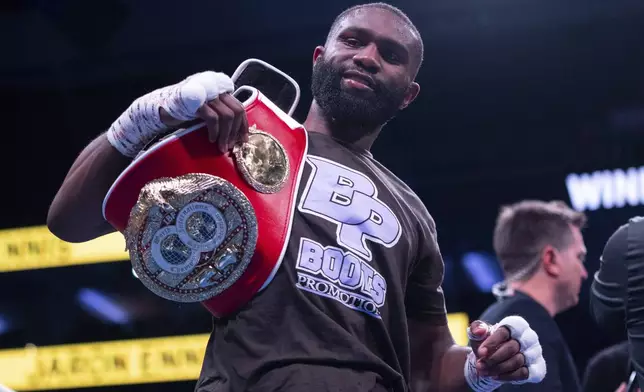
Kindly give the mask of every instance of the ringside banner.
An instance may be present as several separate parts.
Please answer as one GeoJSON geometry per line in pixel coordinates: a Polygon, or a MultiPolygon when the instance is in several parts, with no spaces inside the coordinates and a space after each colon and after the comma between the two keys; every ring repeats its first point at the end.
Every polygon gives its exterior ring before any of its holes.
{"type": "Polygon", "coordinates": [[[103,236],[94,240],[82,243],[68,243],[57,238],[44,226],[0,230],[0,272],[6,272],[59,267],[97,263],[129,260],[129,256],[125,250],[125,242],[123,236],[119,233],[114,233],[103,236]]]}
{"type": "MultiPolygon", "coordinates": [[[[209,334],[192,335],[130,340],[36,347],[32,346],[21,349],[0,350],[0,382],[18,391],[34,391],[154,383],[196,380],[199,374],[209,334]]],[[[469,324],[468,316],[463,313],[448,314],[449,327],[457,344],[467,345],[466,329],[469,324]]]]}

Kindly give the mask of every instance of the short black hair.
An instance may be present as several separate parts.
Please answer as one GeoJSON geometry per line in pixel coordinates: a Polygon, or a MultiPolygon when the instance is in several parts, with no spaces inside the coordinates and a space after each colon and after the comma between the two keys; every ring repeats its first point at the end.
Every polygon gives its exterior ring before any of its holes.
{"type": "Polygon", "coordinates": [[[420,33],[414,24],[404,12],[398,8],[389,4],[382,2],[376,2],[372,3],[367,3],[353,6],[345,10],[336,17],[331,26],[326,39],[327,43],[331,37],[336,33],[341,22],[349,15],[355,11],[366,8],[377,8],[386,10],[399,17],[406,26],[411,29],[418,39],[414,43],[414,49],[417,53],[418,59],[418,64],[415,71],[417,72],[423,62],[424,54],[424,44],[420,33]]]}

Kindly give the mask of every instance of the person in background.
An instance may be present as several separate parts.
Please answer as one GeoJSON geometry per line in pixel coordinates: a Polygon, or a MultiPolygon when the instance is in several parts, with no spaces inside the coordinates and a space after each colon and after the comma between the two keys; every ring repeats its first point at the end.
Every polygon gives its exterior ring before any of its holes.
{"type": "Polygon", "coordinates": [[[494,249],[505,277],[504,281],[495,285],[493,291],[498,300],[484,311],[480,319],[492,324],[510,315],[518,315],[526,319],[539,336],[548,370],[545,379],[539,385],[502,385],[498,391],[562,391],[569,392],[582,391],[575,364],[561,332],[553,318],[558,314],[578,304],[581,285],[587,274],[584,264],[586,253],[582,232],[587,220],[585,215],[570,208],[564,202],[556,201],[523,200],[514,204],[502,207],[497,218],[493,241],[494,249]]]}
{"type": "Polygon", "coordinates": [[[594,277],[591,287],[591,312],[595,320],[605,333],[618,333],[626,330],[628,339],[632,367],[636,374],[638,385],[644,386],[644,217],[633,217],[625,224],[619,227],[611,236],[606,243],[602,254],[600,266],[594,277]]]}

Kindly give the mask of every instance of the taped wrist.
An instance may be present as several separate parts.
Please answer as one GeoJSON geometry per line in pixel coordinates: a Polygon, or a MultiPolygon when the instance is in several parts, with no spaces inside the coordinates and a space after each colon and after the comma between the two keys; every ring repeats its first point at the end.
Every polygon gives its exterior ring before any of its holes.
{"type": "Polygon", "coordinates": [[[493,391],[499,387],[503,383],[488,377],[480,376],[477,371],[476,367],[476,363],[477,359],[475,353],[470,351],[465,362],[464,375],[467,382],[471,389],[476,392],[489,392],[493,391]]]}
{"type": "Polygon", "coordinates": [[[197,110],[206,102],[217,98],[220,94],[233,92],[234,87],[233,82],[226,74],[206,71],[191,76],[176,84],[155,90],[137,99],[112,124],[107,132],[107,136],[109,143],[122,154],[128,157],[133,158],[150,142],[158,135],[170,129],[170,127],[163,123],[160,116],[160,108],[165,109],[171,117],[181,121],[187,121],[195,119],[197,110]]]}
{"type": "Polygon", "coordinates": [[[107,133],[108,141],[122,154],[131,158],[137,155],[156,135],[169,129],[161,120],[160,115],[161,104],[169,92],[164,89],[159,89],[136,99],[130,106],[110,127],[107,133]]]}

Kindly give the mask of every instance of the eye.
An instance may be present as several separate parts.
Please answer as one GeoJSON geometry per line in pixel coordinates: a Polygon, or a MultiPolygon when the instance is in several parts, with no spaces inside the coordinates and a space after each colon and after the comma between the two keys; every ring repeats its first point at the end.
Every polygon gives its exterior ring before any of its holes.
{"type": "Polygon", "coordinates": [[[344,39],[344,42],[347,46],[352,47],[358,47],[362,46],[362,45],[361,41],[356,38],[353,37],[349,37],[344,39]]]}
{"type": "Polygon", "coordinates": [[[394,52],[392,51],[385,51],[387,52],[383,53],[383,58],[388,62],[394,64],[398,64],[402,62],[402,60],[400,56],[394,52]]]}

